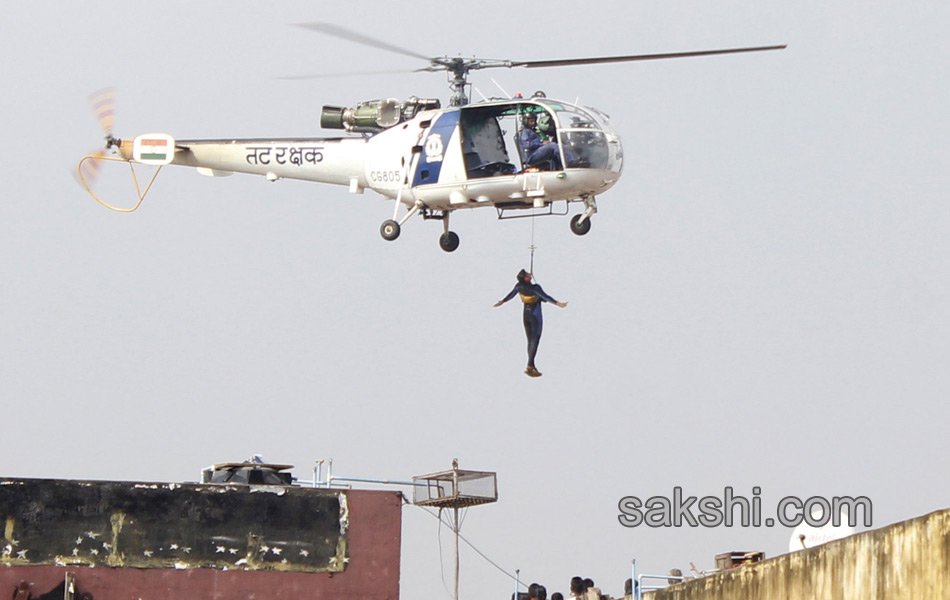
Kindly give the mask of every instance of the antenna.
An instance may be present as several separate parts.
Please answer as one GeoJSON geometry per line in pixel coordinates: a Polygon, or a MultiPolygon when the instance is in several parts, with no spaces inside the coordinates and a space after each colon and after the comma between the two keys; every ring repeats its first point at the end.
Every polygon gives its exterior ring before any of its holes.
{"type": "MultiPolygon", "coordinates": [[[[789,553],[813,547],[850,536],[854,533],[854,528],[849,526],[846,512],[842,509],[839,514],[839,526],[833,525],[833,520],[829,518],[827,524],[819,527],[813,526],[804,521],[794,529],[789,540],[789,553]]],[[[811,510],[811,518],[816,521],[824,517],[824,510],[829,510],[814,505],[811,510]]]]}
{"type": "Polygon", "coordinates": [[[505,98],[511,98],[511,94],[510,96],[505,89],[493,78],[491,78],[492,83],[500,90],[505,98]]]}

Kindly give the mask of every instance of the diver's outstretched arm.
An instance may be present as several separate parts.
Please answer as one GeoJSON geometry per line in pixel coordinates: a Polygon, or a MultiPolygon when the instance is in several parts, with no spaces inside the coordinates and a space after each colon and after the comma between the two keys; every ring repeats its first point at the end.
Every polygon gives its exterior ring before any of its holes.
{"type": "Polygon", "coordinates": [[[498,307],[510,300],[515,296],[518,291],[518,286],[515,286],[508,295],[501,300],[494,304],[494,307],[498,307]]]}
{"type": "Polygon", "coordinates": [[[558,301],[548,294],[543,290],[540,285],[535,285],[533,290],[535,294],[545,302],[554,304],[560,308],[566,307],[567,303],[558,301]]]}

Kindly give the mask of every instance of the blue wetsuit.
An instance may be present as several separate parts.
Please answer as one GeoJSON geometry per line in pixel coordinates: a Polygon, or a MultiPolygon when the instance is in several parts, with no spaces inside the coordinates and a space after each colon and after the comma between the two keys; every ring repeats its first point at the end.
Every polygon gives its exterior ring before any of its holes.
{"type": "Polygon", "coordinates": [[[555,299],[544,292],[540,285],[520,279],[512,290],[501,302],[506,302],[512,299],[516,294],[520,294],[523,304],[523,319],[528,345],[528,368],[535,369],[534,363],[543,327],[542,302],[557,303],[555,299]]]}

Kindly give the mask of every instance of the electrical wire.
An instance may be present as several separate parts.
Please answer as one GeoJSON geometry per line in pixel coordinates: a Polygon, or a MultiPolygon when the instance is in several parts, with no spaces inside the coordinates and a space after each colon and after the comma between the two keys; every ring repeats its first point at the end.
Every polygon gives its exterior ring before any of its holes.
{"type": "MultiPolygon", "coordinates": [[[[455,532],[462,541],[463,541],[473,550],[487,562],[505,575],[518,583],[522,587],[527,589],[527,585],[521,582],[518,577],[507,571],[495,562],[480,550],[471,542],[459,533],[455,532]]],[[[441,515],[442,510],[440,507],[438,515],[427,508],[419,506],[421,509],[440,521],[439,536],[440,560],[442,556],[441,533],[441,525],[443,522],[441,515]]],[[[444,569],[440,568],[443,580],[443,585],[447,587],[444,580],[444,569]]]]}
{"type": "Polygon", "coordinates": [[[441,538],[441,531],[443,522],[442,517],[442,509],[440,506],[438,516],[439,524],[439,528],[437,533],[439,549],[440,567],[440,575],[444,590],[449,598],[454,598],[453,594],[445,580],[444,573],[444,564],[443,559],[444,555],[441,538]]]}

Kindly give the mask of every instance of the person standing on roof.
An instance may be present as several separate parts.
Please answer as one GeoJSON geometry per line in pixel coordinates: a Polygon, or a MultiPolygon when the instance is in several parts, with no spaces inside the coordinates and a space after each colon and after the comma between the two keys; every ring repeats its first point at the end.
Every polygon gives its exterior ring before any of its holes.
{"type": "Polygon", "coordinates": [[[516,285],[506,297],[496,303],[493,307],[498,307],[510,300],[519,293],[523,304],[523,318],[527,342],[528,361],[525,373],[532,377],[539,377],[543,374],[538,371],[535,365],[535,359],[542,331],[543,321],[541,303],[546,302],[552,303],[561,308],[566,307],[567,303],[558,301],[544,292],[540,285],[531,282],[532,275],[523,269],[518,273],[516,285]]]}

